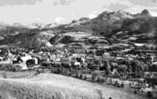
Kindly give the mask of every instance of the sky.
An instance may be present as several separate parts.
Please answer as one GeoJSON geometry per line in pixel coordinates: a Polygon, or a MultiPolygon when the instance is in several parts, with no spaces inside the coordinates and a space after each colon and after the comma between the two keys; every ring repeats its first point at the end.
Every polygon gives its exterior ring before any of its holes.
{"type": "Polygon", "coordinates": [[[0,0],[0,13],[1,11],[0,18],[0,22],[3,23],[11,24],[16,23],[26,24],[39,23],[44,24],[55,23],[60,24],[67,23],[73,20],[74,19],[78,19],[81,17],[86,17],[93,18],[100,13],[107,10],[108,11],[115,11],[120,10],[127,11],[131,13],[136,13],[142,11],[143,9],[147,9],[150,10],[151,14],[155,16],[157,16],[157,0],[0,0]]]}

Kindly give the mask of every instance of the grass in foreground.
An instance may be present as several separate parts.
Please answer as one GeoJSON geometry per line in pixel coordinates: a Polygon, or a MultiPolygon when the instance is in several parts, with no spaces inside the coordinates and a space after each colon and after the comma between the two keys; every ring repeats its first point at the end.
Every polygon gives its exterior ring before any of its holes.
{"type": "Polygon", "coordinates": [[[29,78],[20,78],[16,79],[10,78],[4,79],[0,79],[0,95],[6,99],[108,99],[108,97],[112,96],[113,99],[144,99],[119,90],[116,90],[111,88],[103,87],[99,85],[76,79],[70,77],[66,77],[61,75],[51,74],[45,73],[47,74],[42,74],[29,78]]]}

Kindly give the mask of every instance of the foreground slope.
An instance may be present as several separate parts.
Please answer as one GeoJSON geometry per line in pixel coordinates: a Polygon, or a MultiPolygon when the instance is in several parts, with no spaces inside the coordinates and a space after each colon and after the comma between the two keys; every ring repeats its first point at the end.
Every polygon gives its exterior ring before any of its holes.
{"type": "Polygon", "coordinates": [[[116,89],[114,89],[107,87],[103,87],[99,85],[76,79],[59,75],[51,74],[47,74],[42,74],[32,77],[15,79],[11,78],[5,79],[1,78],[0,81],[0,95],[5,99],[105,99],[111,96],[112,96],[113,99],[144,99],[137,96],[135,96],[126,92],[121,91],[116,89]]]}

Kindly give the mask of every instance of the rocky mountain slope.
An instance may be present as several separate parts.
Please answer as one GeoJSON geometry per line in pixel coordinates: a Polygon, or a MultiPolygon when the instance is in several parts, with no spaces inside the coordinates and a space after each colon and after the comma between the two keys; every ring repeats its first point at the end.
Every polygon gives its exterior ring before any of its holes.
{"type": "Polygon", "coordinates": [[[140,13],[136,14],[135,15],[124,12],[118,11],[120,12],[104,12],[102,13],[97,17],[93,19],[83,18],[77,21],[73,21],[72,23],[54,28],[55,31],[58,32],[56,36],[50,39],[51,44],[60,44],[58,43],[67,44],[76,42],[86,46],[93,46],[97,45],[98,48],[101,47],[111,46],[115,44],[125,44],[139,46],[141,45],[146,46],[149,48],[155,48],[156,42],[155,40],[156,36],[157,18],[150,15],[148,11],[149,10],[144,10],[140,13]]]}
{"type": "Polygon", "coordinates": [[[149,45],[152,47],[156,47],[154,46],[156,42],[155,40],[156,36],[157,18],[150,15],[148,11],[147,10],[143,10],[143,12],[136,14],[131,14],[124,12],[120,11],[116,12],[104,12],[99,15],[95,18],[94,19],[82,18],[79,20],[75,20],[68,24],[62,25],[56,27],[50,28],[43,28],[41,29],[37,28],[31,29],[26,27],[14,26],[3,26],[0,30],[0,45],[10,45],[27,48],[34,48],[38,49],[42,47],[50,48],[59,45],[57,46],[64,45],[68,45],[74,43],[78,43],[82,45],[84,45],[84,47],[91,47],[96,45],[97,47],[108,46],[120,43],[129,44],[139,43],[142,44],[149,45]]]}

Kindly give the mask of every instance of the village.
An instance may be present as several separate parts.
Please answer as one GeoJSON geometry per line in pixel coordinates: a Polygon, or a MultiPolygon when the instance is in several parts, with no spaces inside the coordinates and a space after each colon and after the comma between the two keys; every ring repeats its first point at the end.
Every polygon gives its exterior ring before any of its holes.
{"type": "Polygon", "coordinates": [[[156,89],[157,79],[157,72],[156,72],[157,59],[155,55],[156,52],[151,48],[143,44],[134,44],[130,45],[126,44],[118,44],[110,46],[103,48],[99,48],[91,47],[87,49],[82,48],[79,44],[73,42],[73,46],[66,46],[59,48],[59,47],[51,49],[43,48],[39,50],[33,50],[22,48],[3,46],[0,49],[0,70],[5,71],[10,71],[14,72],[23,71],[32,71],[30,70],[36,71],[36,74],[39,74],[43,72],[47,72],[65,75],[84,80],[96,83],[105,84],[120,88],[125,88],[123,89],[131,90],[133,93],[150,97],[156,97],[157,93],[157,87],[156,89]]]}
{"type": "Polygon", "coordinates": [[[0,99],[157,99],[157,6],[157,0],[0,0],[0,9],[1,13],[0,18],[0,99]]]}

